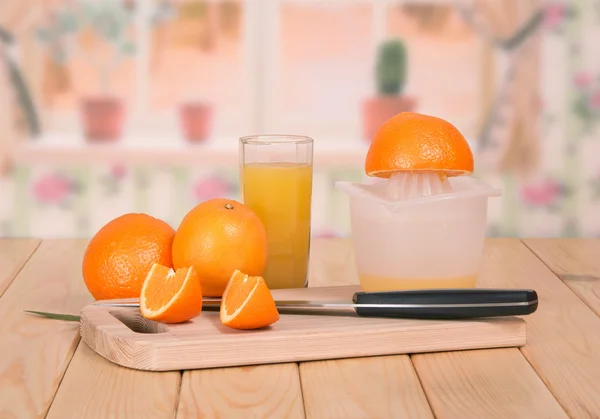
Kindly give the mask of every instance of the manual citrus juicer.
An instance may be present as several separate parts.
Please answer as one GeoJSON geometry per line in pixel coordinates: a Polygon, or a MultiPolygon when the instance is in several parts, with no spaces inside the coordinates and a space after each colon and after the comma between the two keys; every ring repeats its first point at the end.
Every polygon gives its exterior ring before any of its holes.
{"type": "Polygon", "coordinates": [[[475,287],[484,246],[487,218],[488,198],[501,195],[500,191],[471,176],[474,164],[470,146],[456,127],[441,118],[408,112],[404,112],[392,117],[382,125],[371,143],[365,161],[365,174],[376,181],[364,183],[337,182],[335,186],[349,196],[352,241],[361,288],[365,291],[378,291],[424,289],[462,289],[475,287]]]}
{"type": "Polygon", "coordinates": [[[475,288],[484,245],[487,216],[488,197],[499,196],[499,191],[472,177],[449,178],[435,173],[414,174],[408,173],[393,174],[389,181],[370,184],[360,184],[348,182],[337,182],[336,186],[349,195],[352,241],[361,288],[366,291],[437,288],[475,288]]]}

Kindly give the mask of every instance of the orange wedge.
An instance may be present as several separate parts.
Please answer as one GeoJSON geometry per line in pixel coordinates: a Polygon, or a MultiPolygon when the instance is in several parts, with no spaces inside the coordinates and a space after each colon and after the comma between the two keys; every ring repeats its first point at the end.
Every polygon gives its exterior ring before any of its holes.
{"type": "Polygon", "coordinates": [[[180,268],[175,271],[168,267],[154,263],[148,273],[142,287],[140,299],[140,311],[145,318],[163,323],[179,323],[187,321],[199,315],[202,310],[202,292],[200,280],[193,267],[180,268]]]}
{"type": "Polygon", "coordinates": [[[223,325],[236,329],[256,329],[268,326],[278,321],[280,316],[270,291],[262,277],[258,276],[249,276],[236,269],[232,275],[226,287],[222,297],[220,309],[220,319],[223,325]]]}

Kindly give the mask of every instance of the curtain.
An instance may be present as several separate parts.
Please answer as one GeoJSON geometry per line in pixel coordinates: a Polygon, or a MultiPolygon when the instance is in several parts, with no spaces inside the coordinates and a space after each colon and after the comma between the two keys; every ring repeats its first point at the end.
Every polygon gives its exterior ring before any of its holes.
{"type": "Polygon", "coordinates": [[[534,176],[540,164],[540,145],[538,129],[540,106],[538,82],[539,78],[540,44],[540,28],[543,15],[540,0],[465,0],[456,2],[464,19],[481,37],[506,55],[508,65],[487,115],[478,143],[477,153],[481,161],[498,171],[523,177],[534,176]]]}
{"type": "MultiPolygon", "coordinates": [[[[0,176],[6,173],[10,165],[9,159],[10,149],[10,137],[13,129],[11,98],[10,92],[7,87],[9,83],[8,78],[7,68],[0,60],[0,93],[0,107],[3,111],[0,114],[0,176]],[[9,91],[9,94],[4,93],[9,91]]],[[[4,46],[0,44],[0,57],[4,57],[5,51],[4,46]]]]}
{"type": "Polygon", "coordinates": [[[10,156],[12,145],[20,134],[18,128],[22,120],[35,135],[39,130],[39,121],[32,101],[26,87],[24,78],[18,67],[18,60],[13,46],[14,40],[30,26],[38,16],[42,8],[37,0],[2,0],[2,13],[0,13],[0,93],[0,109],[4,110],[0,114],[0,175],[6,172],[10,167],[10,156]]]}

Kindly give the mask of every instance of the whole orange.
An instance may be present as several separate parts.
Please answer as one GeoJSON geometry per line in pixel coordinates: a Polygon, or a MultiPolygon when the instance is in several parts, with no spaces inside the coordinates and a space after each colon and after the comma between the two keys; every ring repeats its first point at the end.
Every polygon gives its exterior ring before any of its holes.
{"type": "Polygon", "coordinates": [[[365,171],[367,175],[383,178],[389,178],[394,172],[403,171],[436,171],[450,176],[468,175],[472,173],[474,168],[474,158],[470,147],[465,138],[457,128],[449,122],[439,117],[411,112],[402,112],[387,120],[379,129],[371,143],[365,161],[365,171]]]}
{"type": "Polygon", "coordinates": [[[89,291],[95,299],[136,298],[140,296],[142,286],[148,272],[154,263],[172,267],[172,257],[171,248],[175,232],[173,228],[164,221],[143,213],[128,213],[113,219],[101,228],[91,239],[83,256],[82,271],[84,282],[89,291]]]}
{"type": "Polygon", "coordinates": [[[202,284],[203,295],[217,297],[222,295],[229,280],[234,271],[239,270],[251,276],[262,276],[268,260],[266,230],[258,215],[245,205],[235,200],[220,198],[215,198],[200,203],[187,213],[178,227],[173,243],[173,265],[175,269],[194,266],[202,284]]]}

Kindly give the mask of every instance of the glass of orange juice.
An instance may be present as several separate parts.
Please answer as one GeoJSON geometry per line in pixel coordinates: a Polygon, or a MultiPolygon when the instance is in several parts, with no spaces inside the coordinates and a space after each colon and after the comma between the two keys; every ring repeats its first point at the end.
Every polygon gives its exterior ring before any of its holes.
{"type": "Polygon", "coordinates": [[[268,239],[268,263],[263,276],[270,289],[307,287],[311,225],[311,216],[313,165],[313,139],[305,136],[287,135],[254,135],[240,138],[240,168],[242,197],[243,203],[252,209],[261,219],[266,228],[268,239]]]}

